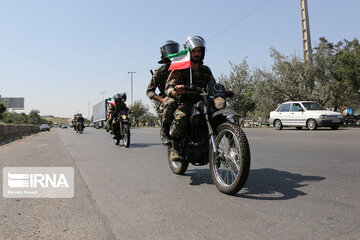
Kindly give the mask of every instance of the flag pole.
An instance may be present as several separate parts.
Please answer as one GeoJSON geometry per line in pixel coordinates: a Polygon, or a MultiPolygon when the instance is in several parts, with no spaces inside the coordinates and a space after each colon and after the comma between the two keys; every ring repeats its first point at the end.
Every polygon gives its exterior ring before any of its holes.
{"type": "Polygon", "coordinates": [[[191,63],[190,65],[190,69],[189,67],[190,71],[190,86],[191,88],[193,84],[192,81],[192,72],[191,63]]]}

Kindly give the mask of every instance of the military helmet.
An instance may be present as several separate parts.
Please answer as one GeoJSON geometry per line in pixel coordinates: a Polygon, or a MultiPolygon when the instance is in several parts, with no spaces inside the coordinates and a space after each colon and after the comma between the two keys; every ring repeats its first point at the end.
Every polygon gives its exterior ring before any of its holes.
{"type": "Polygon", "coordinates": [[[118,94],[114,95],[114,99],[116,103],[125,102],[127,100],[127,96],[126,93],[116,93],[118,94]]]}
{"type": "Polygon", "coordinates": [[[180,48],[179,43],[176,42],[171,40],[167,40],[169,41],[165,41],[160,48],[161,58],[161,60],[157,62],[160,64],[171,62],[170,61],[167,55],[171,54],[178,53],[180,48]]]}
{"type": "Polygon", "coordinates": [[[127,96],[125,92],[123,93],[121,93],[121,101],[125,103],[127,99],[127,96]]]}
{"type": "Polygon", "coordinates": [[[121,101],[121,95],[122,94],[118,93],[113,96],[115,97],[113,97],[115,102],[117,103],[121,101]]]}
{"type": "Polygon", "coordinates": [[[189,48],[190,51],[197,47],[201,47],[203,50],[203,55],[201,60],[203,60],[205,55],[205,45],[206,43],[204,39],[200,36],[191,36],[193,37],[189,37],[185,43],[184,46],[185,49],[189,48]]]}

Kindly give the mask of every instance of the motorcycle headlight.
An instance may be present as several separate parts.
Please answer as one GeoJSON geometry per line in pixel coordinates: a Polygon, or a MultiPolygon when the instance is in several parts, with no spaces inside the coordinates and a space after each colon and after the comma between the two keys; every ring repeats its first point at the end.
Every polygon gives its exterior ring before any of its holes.
{"type": "Polygon", "coordinates": [[[214,103],[216,108],[219,109],[221,109],[225,107],[225,99],[221,97],[218,97],[214,99],[214,103]]]}
{"type": "Polygon", "coordinates": [[[127,118],[126,115],[122,115],[122,117],[121,115],[122,119],[126,120],[125,119],[127,118]]]}

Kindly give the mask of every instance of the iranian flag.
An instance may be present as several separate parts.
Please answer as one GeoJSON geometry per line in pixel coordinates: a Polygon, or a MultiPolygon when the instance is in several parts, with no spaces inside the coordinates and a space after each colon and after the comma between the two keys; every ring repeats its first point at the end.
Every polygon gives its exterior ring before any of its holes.
{"type": "Polygon", "coordinates": [[[190,53],[189,48],[186,49],[177,53],[168,55],[168,57],[171,61],[171,66],[170,64],[169,70],[176,70],[185,69],[190,67],[190,53]]]}
{"type": "Polygon", "coordinates": [[[115,101],[114,97],[109,97],[108,100],[108,104],[115,106],[113,105],[115,105],[115,101]]]}

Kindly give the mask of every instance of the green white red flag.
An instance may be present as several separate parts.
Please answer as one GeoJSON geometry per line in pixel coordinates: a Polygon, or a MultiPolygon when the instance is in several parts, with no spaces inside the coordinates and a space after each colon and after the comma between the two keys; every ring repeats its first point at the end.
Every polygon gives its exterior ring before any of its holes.
{"type": "Polygon", "coordinates": [[[108,104],[113,105],[115,105],[115,101],[114,97],[110,97],[106,100],[108,100],[108,104]]]}
{"type": "Polygon", "coordinates": [[[190,53],[189,48],[186,49],[177,53],[168,55],[168,57],[171,61],[171,66],[170,64],[169,70],[177,70],[189,68],[191,64],[190,63],[190,53]]]}

